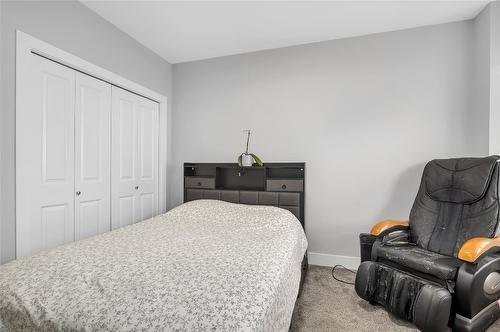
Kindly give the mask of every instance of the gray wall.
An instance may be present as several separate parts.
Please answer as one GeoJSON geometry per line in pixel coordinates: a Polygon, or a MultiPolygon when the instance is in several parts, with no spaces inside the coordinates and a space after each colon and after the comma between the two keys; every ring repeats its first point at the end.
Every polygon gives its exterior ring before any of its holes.
{"type": "Polygon", "coordinates": [[[18,29],[35,37],[111,71],[164,95],[171,97],[172,78],[171,65],[77,1],[33,2],[10,2],[0,1],[1,11],[1,59],[2,73],[1,98],[1,150],[0,176],[1,186],[1,213],[0,217],[1,237],[0,241],[2,262],[13,259],[15,251],[15,156],[14,152],[15,124],[15,30],[18,29]]]}
{"type": "Polygon", "coordinates": [[[484,155],[488,153],[488,113],[484,109],[475,111],[472,86],[474,57],[473,50],[474,25],[472,21],[454,23],[292,47],[174,65],[173,152],[172,206],[182,202],[182,162],[234,162],[243,149],[243,129],[252,128],[251,150],[265,161],[307,161],[306,188],[306,225],[311,252],[338,255],[359,256],[357,233],[368,231],[374,222],[386,218],[407,219],[417,189],[425,161],[435,158],[484,155]]]}
{"type": "MultiPolygon", "coordinates": [[[[2,143],[1,130],[0,133],[0,265],[2,262],[2,226],[1,228],[2,220],[2,204],[3,200],[2,193],[2,164],[1,149],[2,143]]],[[[0,131],[2,127],[2,117],[1,115],[3,95],[2,84],[3,71],[2,60],[2,53],[0,50],[0,131]]],[[[1,47],[2,29],[2,17],[3,7],[0,2],[0,45],[1,47]]]]}
{"type": "Polygon", "coordinates": [[[474,108],[480,115],[489,114],[489,154],[500,154],[500,118],[500,2],[496,1],[488,4],[485,8],[474,20],[474,42],[473,46],[474,52],[473,81],[475,94],[474,99],[474,108]]]}
{"type": "MultiPolygon", "coordinates": [[[[473,56],[473,86],[472,86],[474,93],[473,102],[474,108],[478,113],[479,116],[487,116],[489,124],[490,110],[490,47],[491,33],[490,29],[491,25],[491,7],[489,4],[476,18],[473,23],[473,47],[474,51],[473,56]]],[[[488,126],[482,130],[489,132],[489,128],[488,126]]],[[[489,147],[490,149],[490,143],[488,142],[489,147]]]]}
{"type": "Polygon", "coordinates": [[[490,96],[489,100],[490,102],[490,153],[500,154],[500,72],[500,2],[496,1],[489,4],[490,18],[490,90],[489,88],[490,96]]]}

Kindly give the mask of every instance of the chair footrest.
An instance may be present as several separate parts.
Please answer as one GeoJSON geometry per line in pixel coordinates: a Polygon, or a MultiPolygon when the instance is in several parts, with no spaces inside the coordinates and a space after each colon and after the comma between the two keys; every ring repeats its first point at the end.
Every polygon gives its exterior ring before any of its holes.
{"type": "Polygon", "coordinates": [[[356,277],[355,290],[360,297],[372,303],[376,303],[385,307],[387,311],[403,319],[413,322],[421,331],[445,331],[447,328],[451,310],[452,296],[448,290],[439,285],[433,284],[425,280],[392,268],[381,263],[366,261],[359,266],[356,277]]]}

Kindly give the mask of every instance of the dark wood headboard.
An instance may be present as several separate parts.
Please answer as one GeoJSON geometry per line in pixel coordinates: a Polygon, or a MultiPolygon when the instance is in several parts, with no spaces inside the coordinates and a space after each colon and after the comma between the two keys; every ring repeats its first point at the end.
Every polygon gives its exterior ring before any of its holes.
{"type": "Polygon", "coordinates": [[[268,205],[275,206],[289,210],[297,217],[303,226],[305,225],[305,206],[304,202],[305,196],[305,163],[265,163],[263,167],[242,167],[232,163],[184,163],[184,202],[200,199],[216,199],[236,203],[258,205],[268,205]]]}

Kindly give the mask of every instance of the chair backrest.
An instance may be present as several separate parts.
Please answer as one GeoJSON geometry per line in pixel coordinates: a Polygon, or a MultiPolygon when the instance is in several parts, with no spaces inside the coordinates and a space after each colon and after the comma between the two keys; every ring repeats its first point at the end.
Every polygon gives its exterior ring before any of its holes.
{"type": "Polygon", "coordinates": [[[456,257],[462,244],[473,237],[494,237],[498,225],[500,208],[498,192],[499,178],[499,156],[490,156],[483,158],[470,158],[438,159],[430,161],[425,167],[419,189],[410,214],[410,237],[412,242],[425,249],[445,255],[456,257]]]}

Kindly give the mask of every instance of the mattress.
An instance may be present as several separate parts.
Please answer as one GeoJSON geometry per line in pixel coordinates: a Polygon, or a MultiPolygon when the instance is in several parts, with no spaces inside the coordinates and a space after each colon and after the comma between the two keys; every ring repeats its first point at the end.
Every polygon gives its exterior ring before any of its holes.
{"type": "Polygon", "coordinates": [[[116,331],[139,330],[200,331],[287,331],[298,292],[301,272],[301,262],[308,243],[298,220],[289,211],[269,206],[250,206],[211,200],[199,200],[184,204],[164,214],[143,222],[16,260],[0,267],[0,330],[101,330],[116,331]]]}

